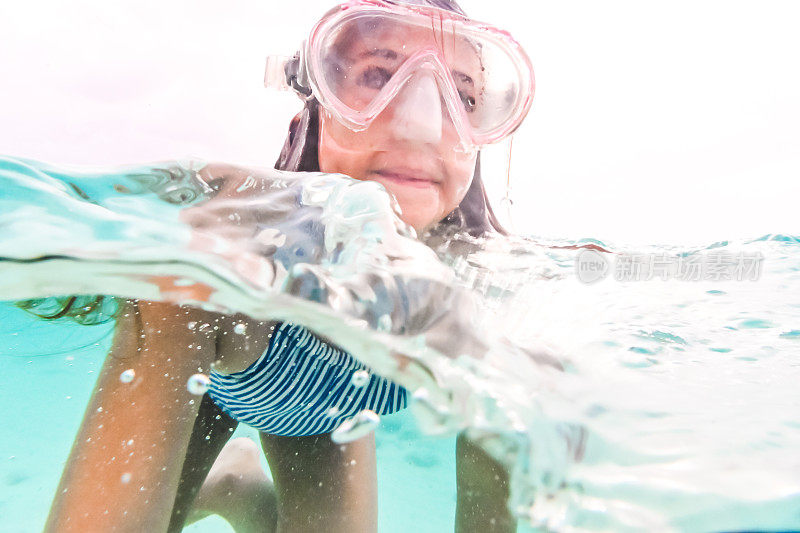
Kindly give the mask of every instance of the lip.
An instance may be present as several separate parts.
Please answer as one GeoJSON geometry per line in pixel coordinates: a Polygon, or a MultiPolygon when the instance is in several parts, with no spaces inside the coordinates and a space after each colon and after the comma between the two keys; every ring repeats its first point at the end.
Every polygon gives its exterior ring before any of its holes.
{"type": "Polygon", "coordinates": [[[417,169],[396,167],[373,171],[374,174],[391,182],[410,187],[423,188],[434,186],[439,183],[432,175],[423,170],[417,169]]]}

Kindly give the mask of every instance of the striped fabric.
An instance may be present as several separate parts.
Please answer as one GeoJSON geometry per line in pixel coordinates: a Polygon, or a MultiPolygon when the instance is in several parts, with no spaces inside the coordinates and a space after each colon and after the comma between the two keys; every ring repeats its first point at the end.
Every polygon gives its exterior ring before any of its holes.
{"type": "Polygon", "coordinates": [[[227,375],[211,372],[210,376],[211,384],[208,393],[215,403],[235,419],[269,434],[288,436],[306,436],[330,432],[366,408],[382,415],[395,412],[407,406],[407,389],[371,372],[368,384],[358,387],[351,383],[354,372],[369,369],[348,353],[325,344],[303,327],[284,322],[276,327],[268,347],[255,363],[244,371],[227,375]]]}

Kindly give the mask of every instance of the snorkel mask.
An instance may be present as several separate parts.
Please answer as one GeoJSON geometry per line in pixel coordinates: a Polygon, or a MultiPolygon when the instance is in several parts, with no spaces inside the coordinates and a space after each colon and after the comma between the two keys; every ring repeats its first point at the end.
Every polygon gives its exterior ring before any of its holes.
{"type": "Polygon", "coordinates": [[[404,106],[399,115],[403,115],[410,124],[424,125],[419,134],[422,141],[435,142],[448,119],[457,130],[462,150],[472,150],[504,140],[517,129],[530,109],[534,93],[534,78],[530,59],[518,43],[507,33],[491,26],[475,22],[458,13],[432,6],[376,0],[352,0],[331,10],[318,22],[296,56],[292,58],[269,57],[264,81],[267,87],[295,90],[302,98],[315,98],[326,112],[353,132],[365,131],[390,104],[404,106]]]}
{"type": "Polygon", "coordinates": [[[446,0],[406,0],[399,2],[376,0],[351,0],[331,10],[317,22],[295,57],[270,56],[267,60],[265,87],[294,91],[306,104],[318,109],[325,120],[320,122],[320,133],[340,151],[394,151],[404,142],[422,143],[467,162],[480,155],[481,190],[504,215],[503,225],[513,228],[510,171],[512,134],[521,124],[531,107],[535,85],[531,61],[520,45],[506,32],[470,19],[446,0]],[[381,127],[369,128],[378,121],[381,127]]]}

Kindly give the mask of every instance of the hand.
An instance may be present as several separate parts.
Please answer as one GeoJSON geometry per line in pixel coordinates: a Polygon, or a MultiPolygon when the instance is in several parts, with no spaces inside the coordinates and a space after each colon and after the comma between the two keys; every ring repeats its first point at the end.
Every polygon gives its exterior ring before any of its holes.
{"type": "Polygon", "coordinates": [[[211,192],[209,198],[184,209],[178,217],[193,229],[189,248],[222,256],[239,275],[258,288],[265,289],[272,286],[276,276],[275,264],[272,257],[278,247],[285,243],[286,238],[277,231],[268,227],[270,221],[284,219],[289,211],[296,206],[295,196],[287,188],[277,171],[256,170],[224,164],[213,163],[206,166],[195,175],[211,192]]]}

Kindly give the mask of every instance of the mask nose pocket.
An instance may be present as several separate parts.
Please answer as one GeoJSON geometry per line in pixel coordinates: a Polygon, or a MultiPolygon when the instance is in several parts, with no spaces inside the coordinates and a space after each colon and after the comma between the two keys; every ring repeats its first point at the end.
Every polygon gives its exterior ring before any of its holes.
{"type": "Polygon", "coordinates": [[[441,93],[434,77],[431,73],[424,73],[417,76],[412,77],[401,90],[393,106],[393,115],[392,124],[394,136],[399,139],[434,144],[438,144],[442,138],[443,119],[441,93]]]}

